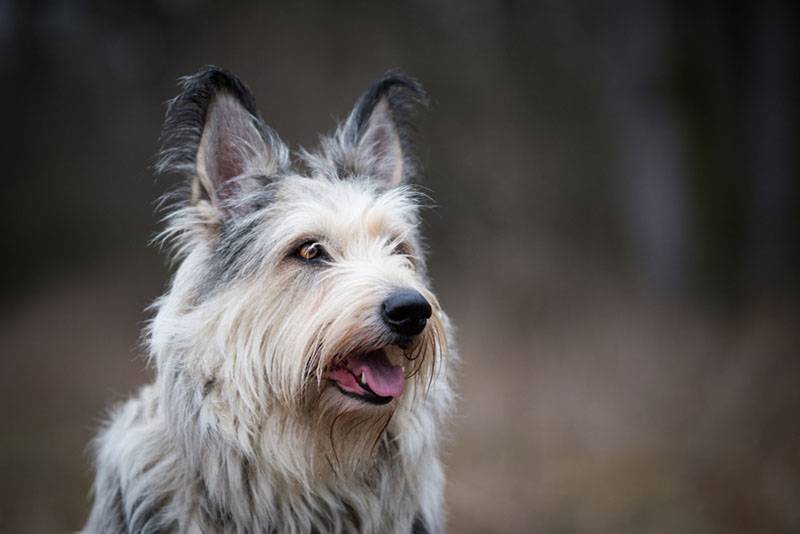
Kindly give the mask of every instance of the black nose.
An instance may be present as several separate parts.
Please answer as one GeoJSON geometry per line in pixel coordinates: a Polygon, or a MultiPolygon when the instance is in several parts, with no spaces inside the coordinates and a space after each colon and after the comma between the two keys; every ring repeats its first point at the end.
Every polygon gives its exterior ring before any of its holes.
{"type": "Polygon", "coordinates": [[[384,322],[397,334],[408,337],[415,336],[421,333],[425,327],[427,320],[431,315],[431,307],[427,300],[417,291],[410,289],[402,289],[390,295],[382,304],[382,314],[384,322]]]}

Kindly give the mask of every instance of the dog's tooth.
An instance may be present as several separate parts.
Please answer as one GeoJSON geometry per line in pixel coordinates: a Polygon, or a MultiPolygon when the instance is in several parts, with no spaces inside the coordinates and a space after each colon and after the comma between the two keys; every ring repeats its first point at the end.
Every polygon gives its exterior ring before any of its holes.
{"type": "Polygon", "coordinates": [[[360,381],[362,385],[367,385],[365,374],[364,370],[363,372],[362,370],[360,377],[360,381]]]}

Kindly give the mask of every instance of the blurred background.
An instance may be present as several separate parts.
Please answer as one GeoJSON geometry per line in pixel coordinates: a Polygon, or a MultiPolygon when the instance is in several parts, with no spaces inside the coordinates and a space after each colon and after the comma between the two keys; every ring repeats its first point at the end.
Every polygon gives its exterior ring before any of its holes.
{"type": "Polygon", "coordinates": [[[159,228],[153,201],[174,184],[151,175],[165,101],[176,93],[176,78],[209,63],[227,67],[251,84],[263,116],[292,146],[311,146],[345,114],[366,84],[388,68],[401,67],[423,81],[433,99],[421,127],[422,183],[438,206],[424,215],[434,285],[460,331],[459,409],[447,444],[449,532],[633,533],[800,532],[800,175],[798,171],[798,5],[792,2],[626,1],[609,3],[548,1],[272,2],[173,0],[126,2],[0,0],[0,93],[5,104],[0,122],[4,197],[0,291],[0,426],[0,532],[58,532],[79,528],[87,516],[92,475],[86,447],[107,408],[152,378],[137,344],[148,304],[164,290],[170,271],[162,254],[147,242],[159,228]]]}

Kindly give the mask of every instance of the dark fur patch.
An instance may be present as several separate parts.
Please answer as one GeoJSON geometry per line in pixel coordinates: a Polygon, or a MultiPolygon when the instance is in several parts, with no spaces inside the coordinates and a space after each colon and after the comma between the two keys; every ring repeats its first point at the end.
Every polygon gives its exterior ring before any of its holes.
{"type": "Polygon", "coordinates": [[[240,260],[251,243],[258,228],[260,221],[256,220],[251,220],[245,224],[233,219],[227,221],[223,226],[214,251],[212,268],[217,280],[228,281],[243,273],[241,271],[242,266],[240,260]]]}
{"type": "Polygon", "coordinates": [[[205,398],[211,393],[216,384],[216,379],[212,377],[208,379],[207,379],[203,386],[203,391],[202,395],[204,399],[205,398]]]}
{"type": "Polygon", "coordinates": [[[412,527],[411,534],[429,534],[429,531],[426,525],[424,520],[421,516],[417,516],[414,521],[412,527]]]}
{"type": "Polygon", "coordinates": [[[350,134],[355,136],[352,141],[363,135],[375,107],[382,98],[386,98],[393,119],[402,139],[407,131],[413,128],[412,121],[414,108],[418,105],[427,105],[428,100],[425,92],[420,83],[399,70],[391,70],[373,82],[359,98],[353,111],[355,128],[350,134]]]}
{"type": "Polygon", "coordinates": [[[199,497],[197,505],[199,509],[207,528],[213,528],[215,532],[228,532],[235,523],[232,515],[229,510],[224,510],[210,498],[207,486],[203,478],[199,477],[197,481],[199,497]]]}
{"type": "Polygon", "coordinates": [[[253,467],[248,459],[244,458],[241,464],[241,468],[242,486],[247,498],[249,506],[249,509],[254,509],[255,503],[252,487],[252,481],[255,477],[255,473],[253,471],[253,467]]]}
{"type": "Polygon", "coordinates": [[[361,518],[356,510],[349,502],[346,501],[343,503],[345,510],[346,517],[350,519],[346,522],[352,529],[352,531],[357,532],[362,532],[362,523],[361,518]]]}
{"type": "Polygon", "coordinates": [[[129,526],[129,532],[154,533],[173,532],[177,530],[177,525],[174,520],[169,521],[165,518],[163,513],[164,509],[172,499],[172,495],[163,495],[159,497],[151,496],[134,503],[128,520],[129,526]]]}
{"type": "Polygon", "coordinates": [[[118,532],[123,533],[128,531],[127,522],[125,516],[123,501],[123,497],[121,487],[117,484],[117,490],[111,503],[109,513],[107,517],[109,523],[104,526],[110,529],[109,532],[118,532]]]}

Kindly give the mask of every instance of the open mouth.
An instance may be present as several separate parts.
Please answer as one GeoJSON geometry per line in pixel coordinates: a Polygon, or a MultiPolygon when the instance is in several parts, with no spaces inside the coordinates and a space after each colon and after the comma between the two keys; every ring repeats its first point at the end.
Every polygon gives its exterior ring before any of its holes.
{"type": "Polygon", "coordinates": [[[342,394],[370,404],[380,405],[387,404],[402,394],[405,383],[405,374],[403,366],[393,366],[384,350],[376,350],[365,353],[351,356],[327,371],[325,377],[333,382],[342,394]]]}

